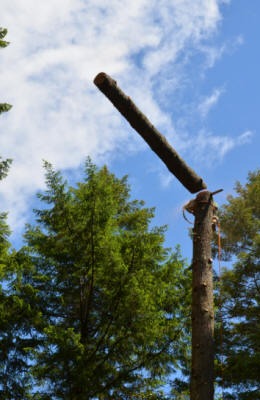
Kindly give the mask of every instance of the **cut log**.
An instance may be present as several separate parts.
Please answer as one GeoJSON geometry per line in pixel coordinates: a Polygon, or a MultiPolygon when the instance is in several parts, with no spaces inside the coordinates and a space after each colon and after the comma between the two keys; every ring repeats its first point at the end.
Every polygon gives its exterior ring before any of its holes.
{"type": "Polygon", "coordinates": [[[95,77],[94,82],[99,89],[112,103],[125,118],[133,128],[137,131],[150,147],[166,165],[170,172],[174,174],[177,179],[192,193],[199,192],[207,187],[201,178],[191,169],[171,146],[166,139],[152,124],[149,120],[137,107],[134,103],[117,85],[116,81],[102,71],[95,77]]]}

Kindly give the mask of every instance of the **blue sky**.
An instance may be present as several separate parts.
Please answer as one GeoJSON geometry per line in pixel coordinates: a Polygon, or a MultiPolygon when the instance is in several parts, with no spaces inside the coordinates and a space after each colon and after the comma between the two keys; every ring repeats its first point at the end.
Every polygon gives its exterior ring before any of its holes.
{"type": "Polygon", "coordinates": [[[24,226],[32,217],[31,209],[35,201],[35,192],[44,189],[42,160],[46,159],[72,179],[79,180],[85,158],[89,155],[98,166],[106,163],[117,176],[128,174],[133,197],[145,200],[147,206],[156,206],[155,224],[168,224],[167,245],[173,247],[179,243],[183,249],[183,255],[190,258],[191,244],[188,235],[189,224],[182,217],[182,206],[193,197],[171,174],[92,83],[97,72],[104,71],[111,75],[177,150],[186,161],[207,182],[209,190],[223,188],[224,192],[216,196],[216,201],[222,205],[237,180],[245,183],[248,172],[259,168],[259,57],[260,26],[258,20],[260,5],[258,0],[243,1],[239,0],[137,0],[130,2],[123,0],[54,0],[47,2],[36,0],[1,0],[1,26],[8,28],[9,47],[1,51],[1,72],[0,76],[1,100],[13,104],[12,110],[0,119],[0,145],[2,157],[13,157],[13,165],[7,179],[1,183],[1,209],[9,212],[9,222],[14,233],[12,237],[15,246],[19,243],[24,226]]]}

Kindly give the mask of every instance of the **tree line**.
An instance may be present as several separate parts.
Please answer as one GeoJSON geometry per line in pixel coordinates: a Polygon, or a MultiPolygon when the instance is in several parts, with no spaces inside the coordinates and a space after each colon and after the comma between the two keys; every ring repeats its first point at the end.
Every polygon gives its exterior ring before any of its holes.
{"type": "MultiPolygon", "coordinates": [[[[35,221],[25,227],[24,244],[20,249],[12,249],[6,212],[0,213],[0,338],[1,342],[0,363],[0,399],[42,399],[90,400],[116,399],[189,400],[191,287],[191,271],[178,246],[173,250],[164,246],[165,227],[153,226],[155,209],[146,207],[143,201],[132,199],[127,177],[117,178],[106,166],[99,168],[87,157],[82,181],[70,187],[60,171],[56,171],[50,163],[44,162],[46,190],[37,194],[41,205],[35,212],[35,221]]],[[[235,192],[219,210],[221,228],[223,260],[232,260],[232,266],[222,270],[221,279],[216,272],[215,281],[216,319],[216,385],[223,389],[224,399],[235,400],[258,399],[260,388],[258,372],[260,362],[259,345],[259,308],[260,286],[259,262],[260,248],[260,170],[249,173],[246,185],[236,184],[235,192]]],[[[0,159],[0,180],[4,179],[12,161],[0,159]]],[[[0,46],[5,47],[8,43],[4,40],[7,30],[0,29],[0,46]]],[[[0,106],[0,112],[7,112],[11,106],[3,102],[0,106]]]]}

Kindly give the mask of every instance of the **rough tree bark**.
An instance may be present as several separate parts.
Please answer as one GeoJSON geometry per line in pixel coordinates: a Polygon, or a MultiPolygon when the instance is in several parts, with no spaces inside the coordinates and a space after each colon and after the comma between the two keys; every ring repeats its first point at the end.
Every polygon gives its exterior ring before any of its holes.
{"type": "Polygon", "coordinates": [[[105,96],[109,99],[122,115],[126,118],[129,123],[142,137],[165,164],[171,173],[173,173],[176,177],[192,194],[206,188],[206,185],[200,177],[191,169],[171,146],[160,132],[155,128],[144,114],[140,111],[129,97],[118,87],[116,82],[109,76],[103,72],[101,72],[95,77],[94,82],[95,84],[105,96]]]}
{"type": "Polygon", "coordinates": [[[193,212],[195,216],[193,235],[193,251],[192,274],[192,364],[191,377],[190,396],[191,400],[213,400],[214,396],[214,319],[213,286],[212,259],[211,251],[212,229],[212,223],[214,211],[214,205],[212,195],[209,191],[203,191],[197,195],[193,212]]]}

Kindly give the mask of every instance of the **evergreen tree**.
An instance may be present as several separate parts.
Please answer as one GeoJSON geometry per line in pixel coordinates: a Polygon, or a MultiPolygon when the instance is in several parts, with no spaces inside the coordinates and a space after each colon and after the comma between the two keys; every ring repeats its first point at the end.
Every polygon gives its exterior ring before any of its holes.
{"type": "Polygon", "coordinates": [[[38,399],[106,399],[165,398],[158,391],[178,366],[178,354],[184,351],[186,338],[184,318],[187,312],[187,296],[185,285],[184,263],[178,252],[172,253],[163,247],[165,227],[149,227],[154,214],[154,209],[145,208],[143,201],[131,201],[126,178],[118,179],[105,168],[98,169],[88,160],[86,164],[84,181],[75,187],[69,187],[59,172],[54,171],[50,164],[45,162],[47,190],[38,196],[45,205],[41,210],[36,210],[37,220],[36,226],[29,225],[25,236],[27,243],[23,256],[31,258],[34,269],[26,282],[32,289],[34,304],[38,304],[38,313],[41,317],[34,328],[42,342],[35,353],[36,365],[31,369],[39,385],[38,399]]]}
{"type": "Polygon", "coordinates": [[[238,182],[236,186],[237,196],[228,196],[228,203],[221,208],[220,213],[221,229],[223,233],[223,241],[226,258],[236,256],[236,260],[232,269],[226,269],[222,275],[221,282],[220,304],[222,303],[223,324],[222,345],[223,354],[222,359],[222,372],[219,371],[225,388],[231,389],[230,394],[226,393],[226,399],[252,400],[259,399],[260,388],[259,379],[260,351],[260,170],[248,174],[248,181],[244,187],[238,182]]]}
{"type": "MultiPolygon", "coordinates": [[[[35,342],[30,333],[36,323],[29,320],[31,319],[35,320],[35,313],[28,301],[28,294],[26,297],[26,289],[28,292],[28,287],[23,283],[21,292],[21,278],[30,264],[16,252],[11,249],[9,238],[10,231],[6,221],[7,215],[3,211],[0,215],[0,349],[0,400],[29,399],[30,383],[31,379],[28,373],[28,355],[27,348],[35,342]]],[[[0,181],[7,175],[11,160],[0,160],[0,181]]]]}
{"type": "MultiPolygon", "coordinates": [[[[32,323],[29,323],[29,318],[32,314],[30,307],[27,301],[23,299],[19,292],[19,281],[21,281],[22,270],[26,269],[17,253],[11,249],[9,238],[10,231],[6,221],[8,215],[2,212],[0,215],[0,278],[1,282],[0,287],[0,388],[0,400],[7,400],[20,399],[22,400],[29,399],[30,377],[28,373],[28,360],[27,347],[32,345],[32,341],[30,333],[32,323]]],[[[6,177],[11,163],[10,159],[3,160],[0,156],[0,180],[6,177]]],[[[4,40],[7,33],[6,29],[0,28],[0,48],[6,47],[9,43],[4,40]]],[[[10,110],[11,105],[4,103],[0,103],[0,114],[10,110]]]]}
{"type": "MultiPolygon", "coordinates": [[[[5,29],[0,27],[0,48],[4,48],[8,46],[9,44],[10,43],[4,40],[4,39],[8,31],[5,29]]],[[[4,112],[9,111],[11,107],[11,105],[6,103],[0,103],[0,114],[4,112]]]]}
{"type": "MultiPolygon", "coordinates": [[[[6,220],[8,214],[1,212],[0,217],[0,318],[0,400],[24,399],[29,398],[30,380],[30,376],[28,373],[28,356],[26,348],[32,345],[32,340],[30,334],[32,323],[29,324],[29,318],[32,314],[30,304],[19,294],[19,283],[22,271],[26,269],[21,259],[15,251],[10,249],[9,235],[10,233],[6,220]]],[[[0,181],[5,177],[8,171],[10,160],[0,161],[0,181]]]]}
{"type": "MultiPolygon", "coordinates": [[[[2,160],[0,156],[0,180],[6,176],[10,165],[11,164],[11,160],[10,159],[2,160]]],[[[6,47],[9,43],[6,41],[4,39],[7,33],[7,29],[1,28],[0,26],[0,48],[2,48],[6,47]]],[[[9,111],[12,106],[10,104],[4,103],[0,103],[0,114],[4,112],[5,112],[9,111]]]]}
{"type": "Polygon", "coordinates": [[[7,176],[9,168],[11,163],[11,159],[9,159],[3,160],[0,156],[0,180],[1,180],[5,177],[7,176]]]}
{"type": "Polygon", "coordinates": [[[5,361],[6,361],[6,351],[5,335],[7,330],[7,326],[9,321],[9,314],[7,304],[7,297],[3,288],[4,279],[6,274],[6,267],[8,263],[8,255],[9,243],[7,239],[8,233],[8,228],[5,221],[6,217],[2,212],[0,215],[0,277],[1,281],[0,292],[0,344],[1,348],[0,355],[0,399],[4,399],[4,394],[6,391],[6,382],[7,378],[5,361]]]}
{"type": "Polygon", "coordinates": [[[39,339],[35,337],[34,332],[37,321],[37,314],[32,299],[32,287],[24,282],[29,263],[21,258],[14,250],[10,251],[10,245],[8,240],[2,236],[8,234],[8,228],[3,217],[0,226],[1,236],[1,257],[0,272],[1,278],[0,301],[0,344],[1,348],[0,357],[0,399],[3,400],[20,400],[31,399],[30,395],[33,384],[30,372],[30,366],[33,361],[32,356],[32,349],[39,345],[39,339]]]}

